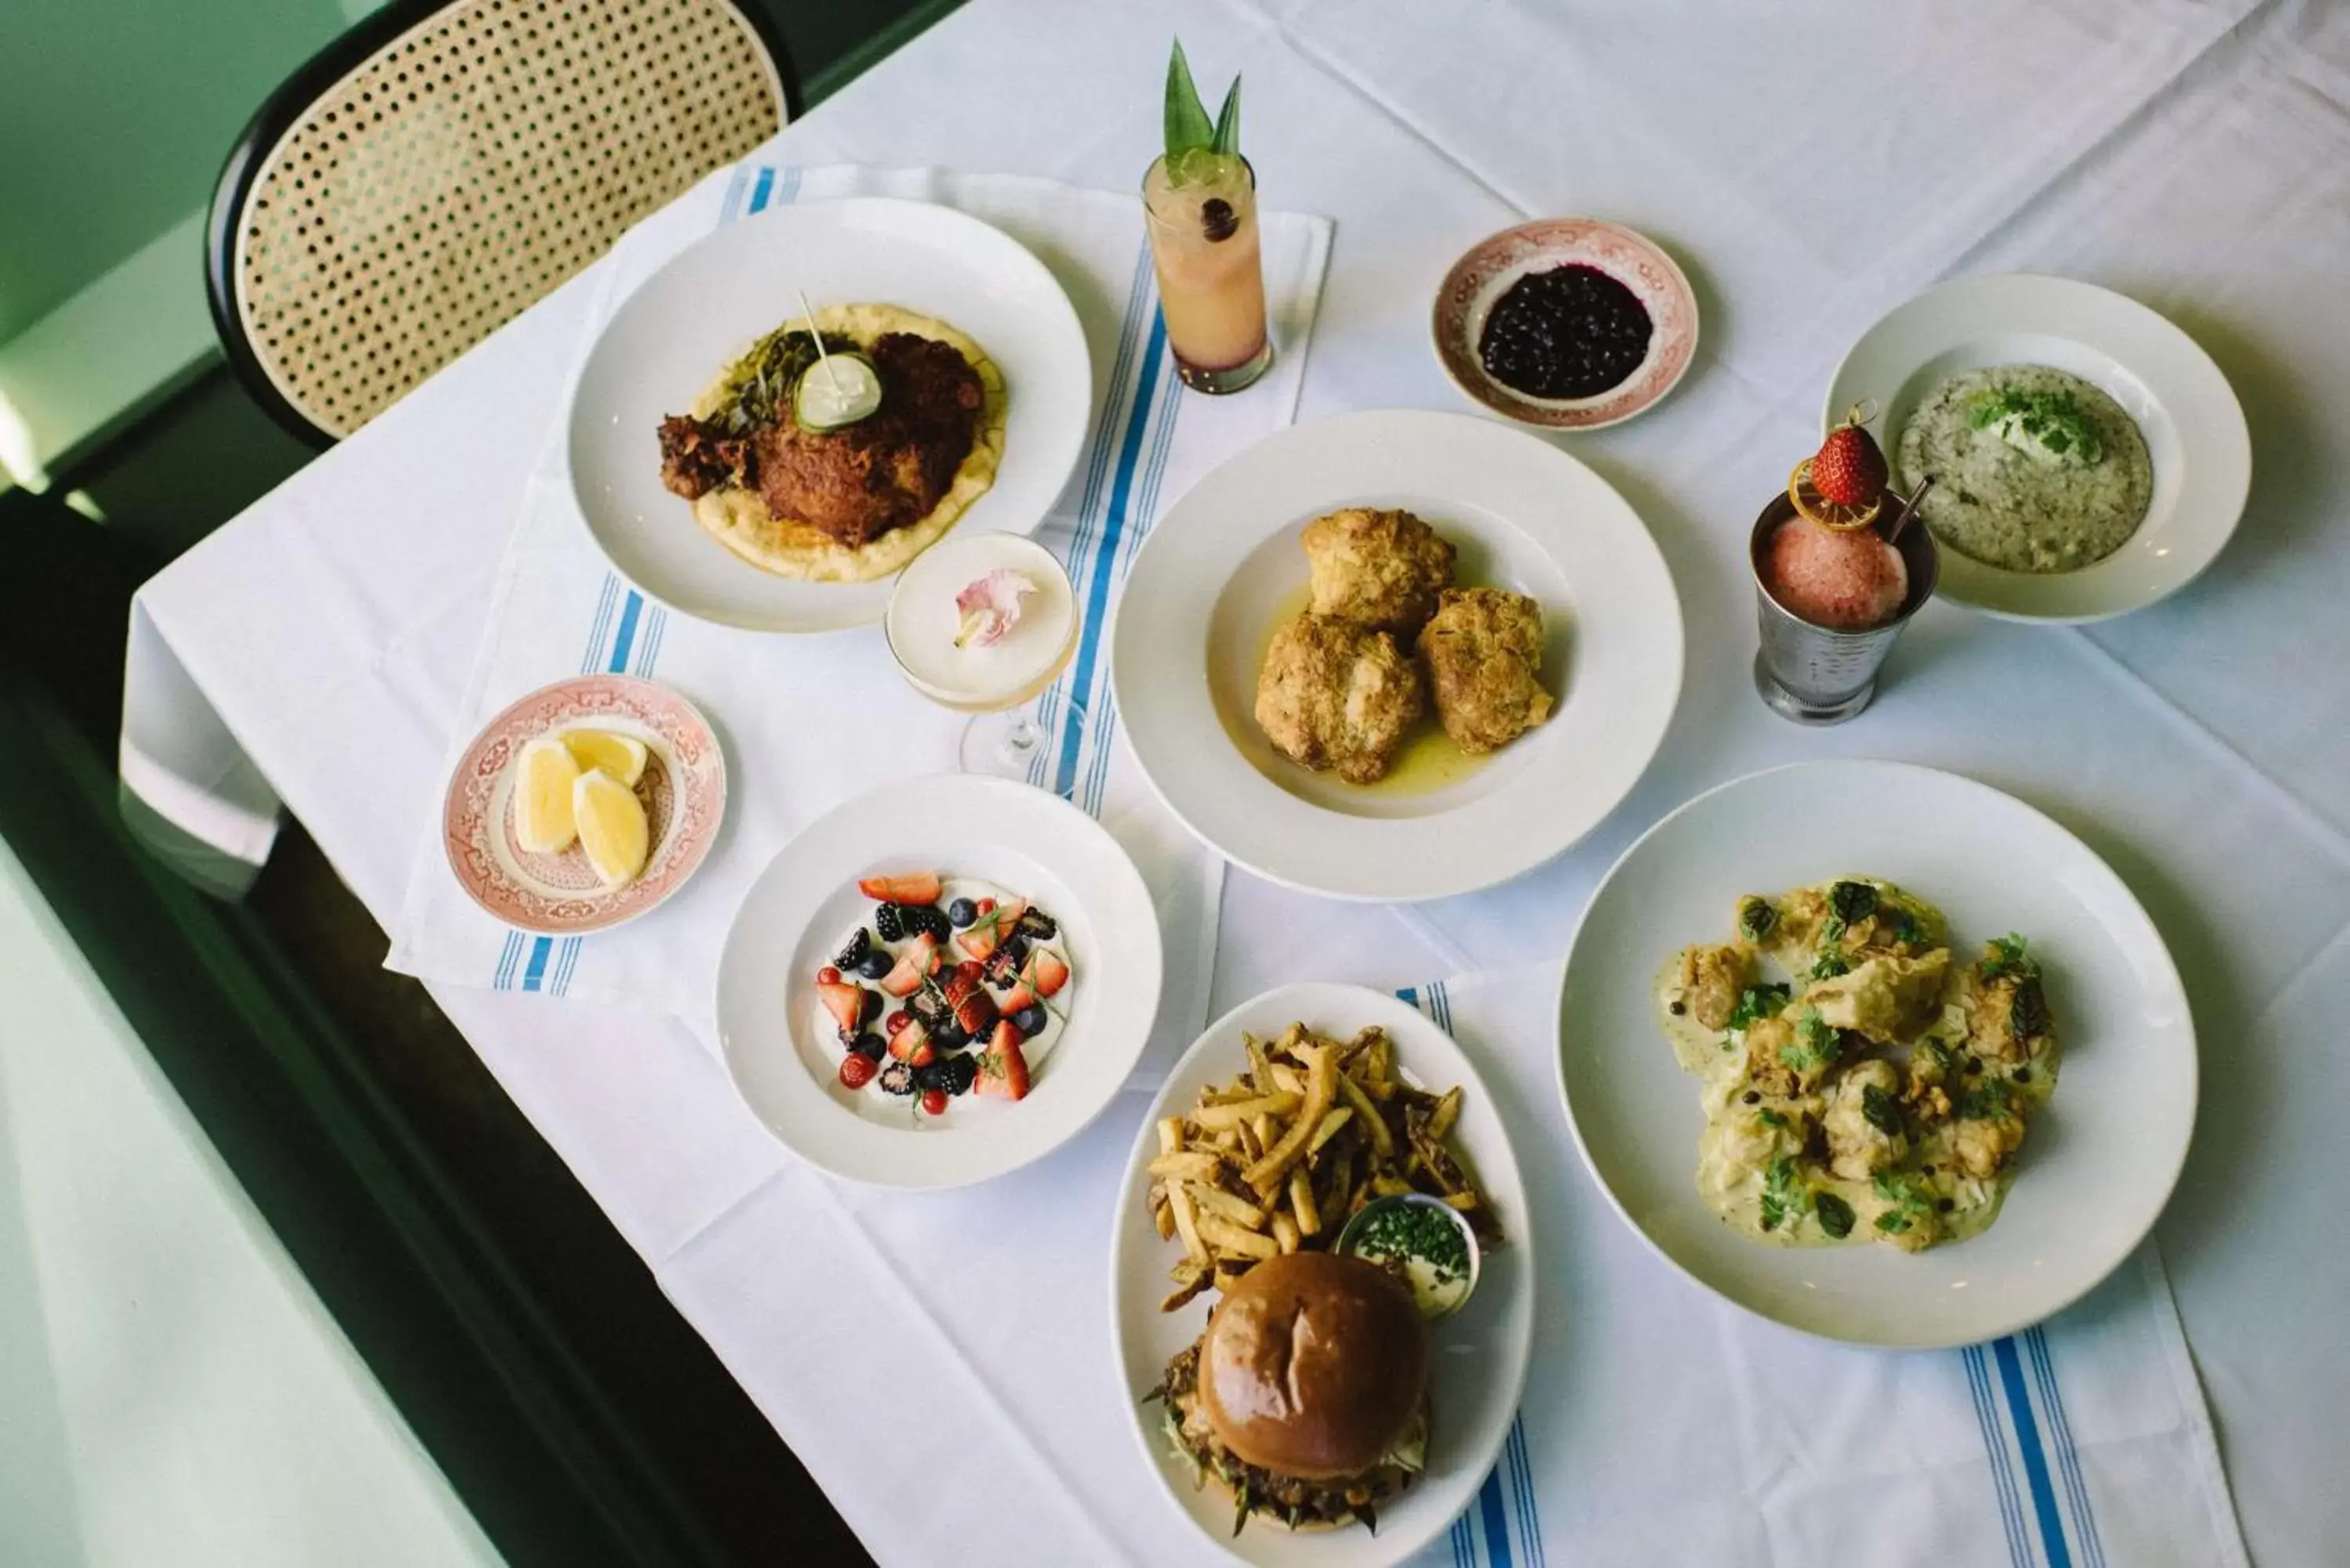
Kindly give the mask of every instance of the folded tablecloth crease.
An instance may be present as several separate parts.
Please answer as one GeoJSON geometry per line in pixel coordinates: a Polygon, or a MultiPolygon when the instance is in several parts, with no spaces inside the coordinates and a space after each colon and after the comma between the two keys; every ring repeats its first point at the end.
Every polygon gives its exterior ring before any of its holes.
{"type": "MultiPolygon", "coordinates": [[[[1560,1135],[1553,1054],[1560,969],[1552,963],[1456,978],[1399,992],[1460,1040],[1498,1103],[1537,1205],[1536,1349],[1518,1420],[1470,1510],[1418,1562],[1430,1568],[1537,1568],[1545,1562],[1674,1567],[1709,1562],[2011,1564],[2011,1568],[2240,1568],[2247,1562],[2210,1421],[2152,1242],[2087,1298],[2038,1328],[1961,1351],[1903,1355],[1836,1347],[1755,1319],[1693,1287],[1632,1237],[1560,1135]]],[[[1159,1496],[1119,1400],[1101,1398],[1097,1382],[1115,1363],[1100,1244],[1110,1213],[1073,1224],[1061,1205],[1113,1202],[1143,1102],[1132,1093],[1068,1149],[983,1192],[910,1201],[793,1171],[659,1263],[658,1274],[794,1446],[812,1457],[895,1451],[917,1407],[941,1451],[1014,1451],[1068,1500],[1065,1555],[1046,1550],[1035,1561],[1205,1563],[1225,1560],[1159,1496]],[[913,1347],[858,1362],[847,1398],[826,1334],[806,1330],[844,1312],[840,1281],[889,1282],[856,1301],[861,1344],[913,1347]],[[971,1397],[925,1399],[924,1384],[948,1378],[971,1397]],[[776,1267],[772,1248],[788,1236],[792,1266],[776,1267]]],[[[904,1501],[894,1468],[851,1464],[818,1475],[845,1517],[887,1557],[904,1532],[904,1501]]],[[[972,1563],[1017,1562],[1024,1520],[1000,1506],[977,1510],[959,1525],[972,1563]]]]}
{"type": "MultiPolygon", "coordinates": [[[[550,434],[507,550],[457,734],[463,736],[525,691],[589,670],[656,678],[695,701],[719,729],[731,768],[726,845],[668,905],[621,929],[561,939],[512,931],[471,904],[449,872],[437,822],[413,824],[417,845],[388,965],[437,982],[602,1001],[689,1016],[706,1009],[725,929],[746,886],[790,836],[827,809],[891,778],[951,769],[962,717],[931,706],[904,685],[873,627],[818,637],[761,636],[692,620],[627,583],[596,546],[571,495],[563,441],[550,434]],[[890,736],[887,747],[837,743],[847,733],[890,736]]],[[[578,353],[635,286],[712,227],[784,205],[854,195],[895,195],[951,205],[1006,230],[1064,275],[1093,354],[1097,401],[1080,466],[1036,535],[1066,561],[1076,580],[1112,589],[1160,506],[1203,472],[1292,417],[1332,233],[1327,220],[1271,212],[1262,217],[1268,298],[1279,355],[1269,377],[1243,394],[1212,400],[1181,391],[1159,321],[1139,199],[1020,176],[745,164],[721,175],[630,234],[614,251],[578,353]]],[[[1119,740],[1107,690],[1107,614],[1088,616],[1070,670],[1035,708],[1050,737],[1050,775],[1035,779],[1099,817],[1137,860],[1159,903],[1168,955],[1168,1022],[1197,1026],[1212,961],[1222,865],[1159,805],[1119,740]]]]}

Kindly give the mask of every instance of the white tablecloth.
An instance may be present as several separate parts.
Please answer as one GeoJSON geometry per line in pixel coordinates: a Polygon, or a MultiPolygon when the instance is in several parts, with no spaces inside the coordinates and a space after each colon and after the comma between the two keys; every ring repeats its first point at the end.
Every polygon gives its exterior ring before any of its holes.
{"type": "MultiPolygon", "coordinates": [[[[2331,1561],[2350,1536],[2350,1368],[2335,1327],[2350,1278],[2335,1233],[2330,1093],[2349,1054],[2336,1020],[2350,953],[2350,619],[2334,607],[2350,574],[2350,15],[2342,6],[2022,0],[1955,6],[1289,3],[978,0],[790,130],[763,158],[1004,170],[1124,190],[1151,150],[1166,32],[1177,27],[1207,78],[1248,70],[1248,145],[1269,204],[1331,214],[1340,225],[1299,417],[1376,405],[1458,406],[1424,343],[1429,296],[1445,265],[1472,239],[1532,213],[1595,213],[1642,227],[1684,261],[1706,311],[1700,363],[1669,405],[1631,425],[1572,442],[1642,511],[1672,564],[1691,632],[1689,678],[1677,723],[1642,787],[1578,849],[1501,892],[1406,910],[1327,906],[1235,873],[1228,879],[1214,1008],[1305,974],[1391,986],[1555,955],[1608,860],[1662,811],[1719,779],[1794,757],[1870,753],[1955,768],[2021,794],[2078,831],[2133,883],[2178,956],[2202,1026],[2204,1096],[2196,1147],[2158,1237],[2254,1557],[2281,1565],[2331,1561]],[[1910,630],[1877,707],[1843,730],[1804,732],[1769,717],[1751,695],[1752,608],[1738,547],[1756,501],[1816,438],[1818,401],[1838,356],[1876,315],[1941,276],[1998,269],[2064,273],[2123,289],[2181,323],[2220,360],[2251,419],[2257,477],[2242,530],[2202,582],[2158,609],[2083,631],[2015,628],[1937,606],[1910,630]]],[[[381,919],[397,910],[415,823],[432,812],[498,561],[583,323],[594,275],[568,286],[150,584],[137,607],[126,758],[156,810],[194,828],[219,790],[224,848],[265,838],[265,776],[381,919]]],[[[880,1244],[835,1206],[793,1201],[809,1177],[757,1129],[691,1032],[576,1004],[442,988],[435,995],[822,1480],[843,1481],[873,1456],[827,1449],[819,1414],[872,1393],[872,1367],[780,1360],[723,1305],[790,1262],[796,1235],[845,1250],[880,1244]]],[[[961,1345],[910,1343],[889,1381],[941,1390],[936,1452],[970,1458],[996,1434],[957,1417],[1001,1397],[961,1345]]],[[[851,1515],[886,1560],[931,1560],[953,1487],[916,1509],[851,1515]]],[[[958,1329],[1013,1314],[1022,1281],[976,1277],[948,1314],[958,1329]]],[[[1037,1540],[1089,1538],[1082,1500],[1036,1497],[1037,1540]]],[[[993,1214],[1001,1193],[934,1199],[993,1214]]]]}

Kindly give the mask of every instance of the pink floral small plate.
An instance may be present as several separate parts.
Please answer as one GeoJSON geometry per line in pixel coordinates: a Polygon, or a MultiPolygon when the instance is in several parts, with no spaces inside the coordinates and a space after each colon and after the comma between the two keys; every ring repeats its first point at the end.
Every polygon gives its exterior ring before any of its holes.
{"type": "Polygon", "coordinates": [[[468,895],[492,916],[524,931],[571,936],[613,927],[648,912],[676,892],[702,863],[723,817],[726,792],[724,758],[710,724],[692,704],[662,685],[624,675],[600,674],[556,682],[526,695],[491,720],[464,753],[447,788],[442,833],[452,872],[468,895]],[[615,889],[602,884],[577,844],[555,856],[525,852],[513,839],[513,763],[525,743],[544,734],[572,729],[597,729],[632,735],[646,744],[649,761],[636,788],[651,826],[648,864],[638,878],[615,889]]]}
{"type": "Polygon", "coordinates": [[[1699,340],[1700,318],[1695,295],[1678,264],[1648,238],[1619,225],[1586,217],[1536,220],[1492,235],[1466,252],[1448,272],[1435,300],[1431,324],[1435,352],[1450,379],[1471,400],[1514,421],[1550,429],[1589,430],[1618,423],[1646,410],[1668,395],[1688,369],[1699,340]],[[1602,271],[1631,289],[1654,324],[1647,356],[1629,377],[1602,393],[1582,400],[1547,400],[1519,392],[1487,374],[1478,352],[1489,313],[1500,296],[1526,274],[1577,264],[1602,271]]]}

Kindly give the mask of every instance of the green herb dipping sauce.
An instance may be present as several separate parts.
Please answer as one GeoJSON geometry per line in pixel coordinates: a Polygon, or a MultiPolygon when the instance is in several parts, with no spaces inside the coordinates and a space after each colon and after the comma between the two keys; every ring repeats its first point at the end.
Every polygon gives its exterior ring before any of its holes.
{"type": "Polygon", "coordinates": [[[1351,1252],[1370,1262],[1399,1263],[1424,1317],[1442,1316],[1459,1305],[1471,1289],[1469,1249],[1456,1220],[1430,1205],[1396,1203],[1369,1217],[1349,1245],[1351,1252]]]}

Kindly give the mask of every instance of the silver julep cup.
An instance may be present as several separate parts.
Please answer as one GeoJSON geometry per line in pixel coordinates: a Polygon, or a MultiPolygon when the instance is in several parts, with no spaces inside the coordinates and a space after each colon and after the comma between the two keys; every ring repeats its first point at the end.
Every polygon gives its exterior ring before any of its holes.
{"type": "Polygon", "coordinates": [[[1896,545],[1906,565],[1908,592],[1898,614],[1887,624],[1861,631],[1841,631],[1813,625],[1780,604],[1771,593],[1767,561],[1771,538],[1781,524],[1797,515],[1793,503],[1783,492],[1762,511],[1750,539],[1750,566],[1756,588],[1760,644],[1752,672],[1757,691],[1774,713],[1796,722],[1819,725],[1839,723],[1858,715],[1873,699],[1880,668],[1905,626],[1932,596],[1939,572],[1939,552],[1922,519],[1912,519],[1896,545]]]}

